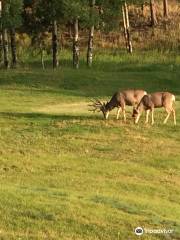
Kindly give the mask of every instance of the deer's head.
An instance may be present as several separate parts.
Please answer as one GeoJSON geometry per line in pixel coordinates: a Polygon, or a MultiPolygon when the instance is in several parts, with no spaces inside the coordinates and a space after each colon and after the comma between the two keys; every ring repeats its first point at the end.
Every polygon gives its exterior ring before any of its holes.
{"type": "Polygon", "coordinates": [[[88,111],[90,111],[97,112],[95,111],[99,112],[102,112],[104,117],[104,119],[108,119],[109,111],[107,108],[107,103],[104,102],[103,104],[100,100],[97,99],[91,100],[92,104],[88,105],[91,107],[94,107],[88,111]]]}
{"type": "Polygon", "coordinates": [[[137,108],[133,108],[133,112],[132,116],[134,119],[134,123],[137,124],[141,115],[142,111],[142,108],[136,107],[137,108]]]}
{"type": "Polygon", "coordinates": [[[139,110],[138,109],[134,107],[133,110],[132,117],[135,118],[138,116],[139,112],[139,110]]]}

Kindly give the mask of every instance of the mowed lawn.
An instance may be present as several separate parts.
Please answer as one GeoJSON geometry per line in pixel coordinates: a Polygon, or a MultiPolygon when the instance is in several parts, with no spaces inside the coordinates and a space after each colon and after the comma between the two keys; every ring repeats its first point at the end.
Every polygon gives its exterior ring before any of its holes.
{"type": "Polygon", "coordinates": [[[139,239],[134,233],[134,229],[139,226],[151,229],[172,229],[174,233],[169,235],[157,234],[144,234],[141,239],[180,239],[180,76],[180,65],[177,61],[165,63],[146,59],[138,63],[136,59],[121,63],[112,58],[109,66],[107,57],[101,67],[100,61],[94,68],[88,70],[84,66],[79,70],[73,70],[69,65],[55,71],[48,69],[44,71],[35,66],[27,68],[0,72],[0,239],[7,240],[53,239],[68,240],[130,240],[139,239]],[[111,112],[109,121],[104,121],[100,113],[94,114],[88,111],[87,103],[95,96],[106,102],[116,90],[128,88],[142,88],[149,92],[156,91],[172,91],[176,96],[177,127],[173,125],[172,115],[166,125],[161,124],[166,114],[163,108],[155,111],[155,126],[144,125],[144,115],[138,125],[134,125],[131,116],[131,108],[127,109],[127,124],[123,123],[122,118],[117,121],[115,117],[115,111],[111,112]]]}

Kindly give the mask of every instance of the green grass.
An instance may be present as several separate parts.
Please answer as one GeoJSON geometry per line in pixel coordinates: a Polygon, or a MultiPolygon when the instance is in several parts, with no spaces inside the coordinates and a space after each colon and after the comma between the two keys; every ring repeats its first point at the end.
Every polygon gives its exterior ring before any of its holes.
{"type": "Polygon", "coordinates": [[[180,233],[180,163],[179,141],[180,119],[180,59],[174,55],[166,55],[158,53],[129,56],[124,56],[120,53],[109,56],[105,54],[96,55],[96,63],[92,69],[87,69],[83,64],[80,70],[71,69],[69,59],[67,55],[62,60],[63,68],[53,72],[49,67],[44,72],[39,68],[37,63],[30,62],[28,67],[7,71],[1,71],[0,78],[0,186],[0,239],[11,240],[23,239],[99,240],[113,240],[138,239],[133,232],[135,227],[140,226],[153,229],[165,228],[175,230],[170,236],[145,234],[141,239],[179,239],[180,233]],[[172,116],[166,126],[162,124],[165,113],[163,109],[157,110],[155,114],[155,126],[144,125],[142,116],[141,122],[135,127],[131,118],[131,109],[128,107],[128,120],[125,125],[120,118],[118,122],[113,111],[108,121],[104,121],[101,114],[88,113],[87,104],[92,97],[99,97],[106,101],[117,89],[142,88],[149,92],[161,90],[167,90],[176,94],[177,127],[173,125],[172,116]]]}

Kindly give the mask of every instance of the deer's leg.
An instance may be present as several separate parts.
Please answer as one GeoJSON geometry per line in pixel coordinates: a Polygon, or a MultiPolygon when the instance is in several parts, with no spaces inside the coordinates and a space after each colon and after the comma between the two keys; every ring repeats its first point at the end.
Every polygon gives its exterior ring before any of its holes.
{"type": "Polygon", "coordinates": [[[153,126],[154,122],[154,109],[155,108],[151,109],[151,123],[153,126]]]}
{"type": "Polygon", "coordinates": [[[117,119],[118,121],[119,117],[121,111],[121,107],[118,107],[116,119],[117,119]]]}
{"type": "Polygon", "coordinates": [[[124,121],[126,124],[126,114],[125,109],[122,110],[123,114],[124,121]]]}
{"type": "Polygon", "coordinates": [[[150,110],[147,110],[146,113],[146,119],[145,123],[147,124],[148,123],[150,110]]]}
{"type": "Polygon", "coordinates": [[[174,125],[176,125],[176,114],[174,108],[172,108],[173,117],[174,121],[174,125]]]}
{"type": "Polygon", "coordinates": [[[109,115],[109,111],[107,111],[105,117],[106,121],[108,119],[109,115]]]}
{"type": "Polygon", "coordinates": [[[124,121],[125,123],[126,121],[126,117],[125,106],[126,108],[125,100],[123,99],[121,99],[120,105],[122,110],[124,121]]]}
{"type": "Polygon", "coordinates": [[[166,108],[165,111],[166,109],[167,115],[163,123],[166,124],[169,117],[171,113],[171,110],[170,110],[166,108]]]}
{"type": "Polygon", "coordinates": [[[138,113],[138,114],[135,120],[135,124],[137,124],[140,118],[141,114],[142,113],[138,113]]]}

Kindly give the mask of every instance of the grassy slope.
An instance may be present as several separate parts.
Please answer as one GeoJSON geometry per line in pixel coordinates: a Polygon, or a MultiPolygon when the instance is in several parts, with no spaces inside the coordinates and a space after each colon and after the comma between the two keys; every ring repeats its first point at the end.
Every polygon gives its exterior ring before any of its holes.
{"type": "MultiPolygon", "coordinates": [[[[180,156],[179,152],[180,90],[180,82],[179,59],[172,56],[163,56],[151,57],[145,55],[142,59],[137,56],[131,57],[103,57],[100,64],[98,57],[96,66],[91,71],[83,68],[77,72],[68,67],[54,72],[50,70],[42,71],[38,68],[1,72],[0,79],[1,86],[0,91],[0,185],[0,239],[76,239],[80,240],[113,239],[137,239],[133,233],[133,229],[138,226],[143,226],[147,228],[167,228],[174,229],[174,234],[167,239],[177,239],[180,234],[180,207],[179,164],[180,156]],[[115,116],[111,113],[109,121],[105,122],[100,114],[90,114],[86,108],[86,102],[92,97],[96,96],[106,100],[118,88],[137,88],[145,88],[147,91],[168,90],[176,93],[177,99],[176,107],[178,125],[174,127],[170,118],[167,127],[161,124],[165,114],[162,110],[156,112],[156,123],[153,127],[149,125],[145,126],[142,121],[137,127],[133,124],[129,113],[127,124],[115,120],[115,116]]],[[[165,235],[144,235],[143,239],[165,239],[165,235]]]]}

